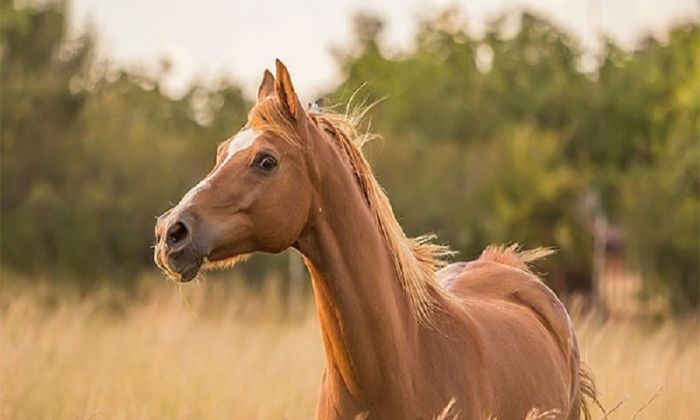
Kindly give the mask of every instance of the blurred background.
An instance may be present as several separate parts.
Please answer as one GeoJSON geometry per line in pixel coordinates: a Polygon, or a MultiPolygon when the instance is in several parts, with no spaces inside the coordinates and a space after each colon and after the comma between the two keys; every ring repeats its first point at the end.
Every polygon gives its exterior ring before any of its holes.
{"type": "Polygon", "coordinates": [[[559,252],[539,266],[545,280],[569,305],[582,329],[584,354],[601,373],[605,399],[622,416],[697,418],[700,347],[697,319],[700,309],[700,1],[525,0],[430,2],[259,2],[87,1],[0,1],[0,114],[2,382],[0,413],[5,418],[233,418],[309,418],[313,413],[323,362],[308,281],[298,255],[259,256],[202,284],[181,287],[167,283],[154,271],[151,247],[155,217],[178,201],[213,165],[216,145],[243,126],[264,68],[280,58],[287,64],[304,103],[322,96],[341,107],[352,96],[367,103],[384,98],[368,115],[372,130],[383,137],[365,150],[404,227],[411,236],[431,231],[459,252],[457,260],[475,259],[487,244],[518,242],[526,247],[553,246],[559,252]],[[304,358],[289,352],[306,348],[304,358]],[[214,363],[232,367],[223,374],[214,363]]]}

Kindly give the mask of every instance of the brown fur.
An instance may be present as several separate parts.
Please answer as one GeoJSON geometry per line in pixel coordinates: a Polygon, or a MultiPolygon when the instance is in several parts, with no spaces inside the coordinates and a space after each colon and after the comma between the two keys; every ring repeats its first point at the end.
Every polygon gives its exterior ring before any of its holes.
{"type": "MultiPolygon", "coordinates": [[[[509,246],[499,245],[492,245],[487,247],[482,253],[478,260],[495,262],[497,263],[511,266],[522,270],[534,274],[531,269],[531,264],[556,252],[550,248],[538,248],[529,250],[521,251],[518,244],[513,244],[509,246]]],[[[572,374],[572,378],[578,376],[578,391],[574,397],[579,399],[578,404],[580,408],[581,415],[587,420],[591,420],[591,415],[587,400],[588,399],[594,402],[605,412],[600,403],[597,397],[597,391],[594,379],[591,370],[580,360],[576,343],[574,350],[576,353],[573,362],[578,362],[578,370],[572,374]]],[[[561,335],[566,334],[561,329],[556,335],[561,335]]],[[[562,347],[567,348],[564,342],[562,347]]]]}
{"type": "Polygon", "coordinates": [[[464,419],[522,419],[535,409],[571,420],[587,414],[583,395],[596,396],[592,380],[581,365],[576,338],[566,310],[554,294],[533,273],[528,264],[552,252],[544,249],[520,252],[516,246],[487,248],[477,261],[442,266],[450,250],[430,242],[431,237],[408,238],[398,224],[386,195],[378,184],[359,147],[371,136],[357,132],[354,118],[326,112],[310,114],[302,109],[286,68],[278,61],[276,79],[266,72],[247,125],[257,136],[252,145],[234,156],[219,157],[209,182],[160,218],[157,227],[156,262],[176,280],[189,281],[195,269],[225,265],[253,251],[279,252],[293,245],[303,254],[311,277],[327,360],[317,415],[321,419],[351,418],[363,412],[369,419],[432,419],[447,407],[464,419]],[[272,155],[280,162],[273,171],[261,172],[254,164],[263,155],[272,155]]]}

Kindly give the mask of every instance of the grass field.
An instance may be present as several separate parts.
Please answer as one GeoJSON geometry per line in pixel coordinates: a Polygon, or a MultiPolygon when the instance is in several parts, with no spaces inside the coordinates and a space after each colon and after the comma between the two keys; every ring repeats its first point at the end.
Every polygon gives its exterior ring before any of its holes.
{"type": "MultiPolygon", "coordinates": [[[[0,300],[0,418],[9,420],[70,419],[313,419],[323,367],[323,351],[311,302],[291,316],[285,315],[274,287],[257,292],[227,288],[215,281],[181,289],[164,281],[150,280],[152,285],[131,294],[105,290],[82,298],[45,284],[30,288],[4,283],[0,300]]],[[[580,317],[577,321],[583,355],[595,373],[605,406],[614,410],[610,419],[700,419],[700,336],[697,322],[610,322],[601,324],[580,317]]]]}

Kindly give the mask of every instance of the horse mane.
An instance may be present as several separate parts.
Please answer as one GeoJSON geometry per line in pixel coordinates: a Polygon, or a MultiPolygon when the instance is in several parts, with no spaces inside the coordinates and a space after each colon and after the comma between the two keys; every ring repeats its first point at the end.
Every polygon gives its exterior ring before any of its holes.
{"type": "MultiPolygon", "coordinates": [[[[367,132],[361,132],[358,128],[363,117],[371,107],[360,107],[353,112],[348,105],[344,114],[325,110],[306,114],[321,129],[326,131],[336,141],[336,145],[347,159],[361,191],[386,243],[405,294],[416,319],[423,324],[433,324],[432,316],[441,298],[453,299],[451,295],[437,280],[436,271],[447,264],[446,259],[454,253],[446,246],[433,243],[436,235],[428,234],[413,238],[406,235],[396,218],[389,200],[384,191],[374,176],[370,166],[362,152],[362,146],[378,136],[367,132]]],[[[274,96],[270,96],[256,105],[249,114],[249,124],[256,129],[271,131],[293,144],[301,144],[300,136],[274,96]]]]}

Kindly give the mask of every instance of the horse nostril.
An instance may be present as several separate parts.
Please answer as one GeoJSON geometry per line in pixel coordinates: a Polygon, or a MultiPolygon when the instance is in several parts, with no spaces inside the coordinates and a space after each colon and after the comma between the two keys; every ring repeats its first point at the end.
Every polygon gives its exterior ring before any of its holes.
{"type": "Polygon", "coordinates": [[[187,228],[184,223],[180,222],[176,222],[168,229],[167,236],[167,241],[169,246],[175,246],[181,243],[188,237],[189,233],[187,228]]]}

